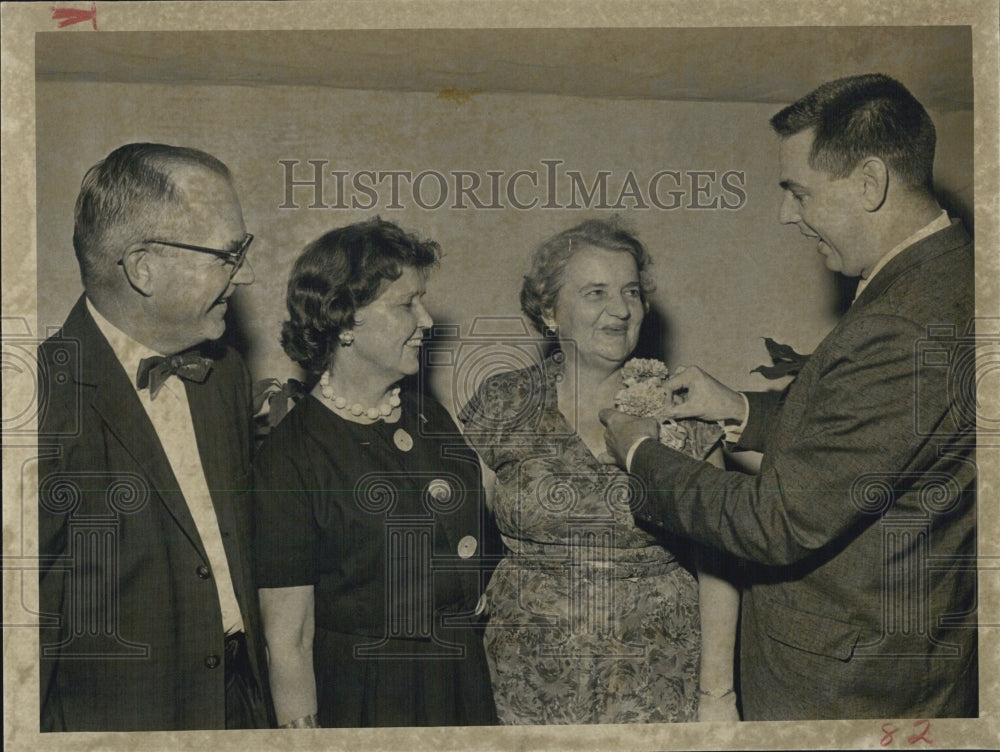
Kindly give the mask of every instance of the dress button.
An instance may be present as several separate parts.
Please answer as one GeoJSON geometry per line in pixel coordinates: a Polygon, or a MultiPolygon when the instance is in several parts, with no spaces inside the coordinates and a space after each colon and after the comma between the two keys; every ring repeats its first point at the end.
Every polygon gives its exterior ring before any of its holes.
{"type": "Polygon", "coordinates": [[[203,564],[197,567],[196,572],[197,576],[202,579],[209,579],[211,573],[209,567],[203,564]]]}
{"type": "Polygon", "coordinates": [[[212,654],[206,657],[204,661],[205,666],[210,669],[215,669],[220,665],[221,661],[220,656],[212,654]]]}
{"type": "Polygon", "coordinates": [[[477,540],[472,535],[467,535],[460,540],[457,547],[458,555],[462,558],[471,558],[477,549],[477,540]]]}

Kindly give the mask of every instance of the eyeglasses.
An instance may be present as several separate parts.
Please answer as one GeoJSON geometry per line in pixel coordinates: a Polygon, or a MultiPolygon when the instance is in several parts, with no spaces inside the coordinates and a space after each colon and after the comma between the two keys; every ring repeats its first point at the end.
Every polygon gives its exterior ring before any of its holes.
{"type": "Polygon", "coordinates": [[[234,276],[243,264],[247,252],[254,238],[252,234],[246,233],[237,249],[232,251],[223,250],[176,242],[153,239],[146,240],[145,243],[151,243],[193,251],[215,255],[224,259],[233,266],[230,271],[230,279],[234,276]]]}

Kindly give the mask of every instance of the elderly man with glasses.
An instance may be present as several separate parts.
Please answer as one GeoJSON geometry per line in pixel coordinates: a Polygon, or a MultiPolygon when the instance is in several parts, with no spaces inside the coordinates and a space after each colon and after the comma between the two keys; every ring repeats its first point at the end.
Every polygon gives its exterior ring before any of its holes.
{"type": "Polygon", "coordinates": [[[251,447],[250,380],[241,356],[221,343],[229,300],[237,287],[254,281],[246,254],[251,242],[228,168],[215,158],[198,150],[155,144],[129,144],[116,150],[86,173],[76,205],[73,242],[85,290],[60,331],[40,346],[39,444],[40,660],[41,724],[42,731],[129,731],[268,727],[272,721],[258,608],[249,552],[250,527],[245,494],[251,447]]]}

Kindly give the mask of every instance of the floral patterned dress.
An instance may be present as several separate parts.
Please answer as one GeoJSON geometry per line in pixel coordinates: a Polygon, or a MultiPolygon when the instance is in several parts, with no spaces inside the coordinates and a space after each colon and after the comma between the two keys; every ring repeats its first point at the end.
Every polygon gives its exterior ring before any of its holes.
{"type": "Polygon", "coordinates": [[[556,385],[561,369],[558,353],[539,366],[488,378],[460,415],[468,440],[497,475],[494,511],[507,550],[486,591],[488,619],[484,640],[499,718],[504,724],[666,722],[695,720],[697,705],[700,636],[697,582],[677,557],[634,523],[633,510],[642,498],[633,478],[615,467],[599,463],[557,407],[556,385]]]}

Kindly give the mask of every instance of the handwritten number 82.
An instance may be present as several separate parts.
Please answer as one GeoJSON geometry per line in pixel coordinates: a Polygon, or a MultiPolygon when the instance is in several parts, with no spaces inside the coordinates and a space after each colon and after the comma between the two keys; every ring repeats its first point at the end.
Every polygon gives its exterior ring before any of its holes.
{"type": "MultiPolygon", "coordinates": [[[[918,733],[907,736],[906,740],[909,745],[913,745],[920,741],[922,741],[928,744],[933,744],[933,741],[927,735],[930,728],[930,721],[925,719],[914,721],[913,728],[916,729],[922,726],[918,733]]],[[[901,730],[892,723],[886,723],[881,726],[883,735],[879,743],[883,747],[889,747],[894,741],[895,735],[901,730]]]]}

